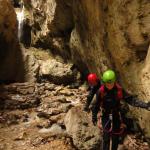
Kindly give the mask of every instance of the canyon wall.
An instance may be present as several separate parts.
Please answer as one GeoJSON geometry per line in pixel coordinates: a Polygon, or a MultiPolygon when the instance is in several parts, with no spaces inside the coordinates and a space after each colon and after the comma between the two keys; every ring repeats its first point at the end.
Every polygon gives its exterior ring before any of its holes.
{"type": "MultiPolygon", "coordinates": [[[[101,73],[108,68],[113,68],[116,72],[119,80],[124,88],[133,94],[137,95],[141,99],[145,101],[149,101],[150,97],[149,85],[150,79],[150,66],[149,68],[150,61],[149,56],[150,30],[150,2],[146,0],[100,0],[42,0],[44,1],[37,0],[24,0],[25,12],[25,22],[29,30],[25,38],[30,38],[30,41],[26,42],[27,46],[41,47],[45,49],[49,49],[54,55],[62,55],[66,61],[73,61],[80,71],[85,75],[89,72],[94,72],[101,76],[101,73]]],[[[14,59],[16,56],[16,49],[17,45],[16,38],[17,34],[16,27],[15,14],[13,8],[9,5],[0,10],[0,21],[2,22],[0,28],[0,50],[1,63],[0,67],[1,71],[0,76],[2,78],[11,79],[19,71],[14,71],[16,63],[14,59]]],[[[139,122],[146,135],[150,137],[150,125],[149,112],[138,108],[131,108],[132,112],[139,122]]],[[[8,1],[1,0],[0,3],[1,3],[0,7],[4,6],[8,1]]],[[[27,28],[24,28],[24,33],[25,32],[27,28]]]]}
{"type": "MultiPolygon", "coordinates": [[[[49,48],[56,54],[60,54],[66,58],[71,59],[83,74],[87,75],[88,72],[96,72],[100,77],[102,72],[108,68],[113,68],[116,72],[119,80],[125,89],[133,94],[138,95],[139,99],[148,100],[150,99],[149,84],[150,73],[149,66],[149,57],[148,49],[150,41],[150,3],[146,0],[143,1],[139,0],[128,1],[130,0],[104,0],[106,1],[98,0],[72,0],[68,1],[54,0],[48,1],[31,1],[30,13],[32,32],[32,44],[38,46],[44,46],[49,48]]],[[[150,135],[149,123],[145,124],[145,121],[150,121],[148,117],[149,113],[147,111],[136,108],[131,108],[138,119],[143,130],[150,135]]]]}
{"type": "Polygon", "coordinates": [[[23,81],[24,79],[24,66],[22,53],[19,46],[18,38],[17,23],[16,14],[14,9],[9,0],[0,0],[0,82],[6,82],[23,81]]]}

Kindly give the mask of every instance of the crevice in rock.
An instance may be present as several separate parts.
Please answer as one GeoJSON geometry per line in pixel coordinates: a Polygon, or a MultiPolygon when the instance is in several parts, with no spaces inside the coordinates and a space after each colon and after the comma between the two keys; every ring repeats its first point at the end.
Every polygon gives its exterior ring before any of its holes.
{"type": "Polygon", "coordinates": [[[21,0],[10,0],[14,7],[17,8],[21,8],[22,3],[21,0]]]}

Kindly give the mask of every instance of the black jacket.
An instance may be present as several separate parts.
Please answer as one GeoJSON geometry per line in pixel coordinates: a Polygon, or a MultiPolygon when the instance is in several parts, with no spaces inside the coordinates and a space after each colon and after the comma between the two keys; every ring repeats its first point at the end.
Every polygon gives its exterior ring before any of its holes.
{"type": "Polygon", "coordinates": [[[89,87],[90,89],[89,93],[87,97],[87,101],[86,102],[85,107],[89,107],[89,105],[90,105],[92,100],[94,96],[97,92],[101,85],[101,84],[100,80],[99,80],[96,86],[91,86],[89,87]]]}

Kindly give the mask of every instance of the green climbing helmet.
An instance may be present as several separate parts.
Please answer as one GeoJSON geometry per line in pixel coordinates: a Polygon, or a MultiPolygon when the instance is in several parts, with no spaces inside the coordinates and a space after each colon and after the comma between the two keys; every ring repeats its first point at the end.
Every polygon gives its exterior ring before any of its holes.
{"type": "Polygon", "coordinates": [[[110,83],[114,83],[116,80],[116,76],[114,71],[112,70],[108,70],[104,72],[102,77],[102,81],[105,83],[108,83],[106,82],[110,83]]]}

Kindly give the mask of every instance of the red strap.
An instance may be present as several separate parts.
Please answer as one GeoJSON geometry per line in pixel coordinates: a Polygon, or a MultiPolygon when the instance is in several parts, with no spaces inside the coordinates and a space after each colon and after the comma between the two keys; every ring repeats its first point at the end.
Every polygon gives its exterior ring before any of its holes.
{"type": "Polygon", "coordinates": [[[103,104],[103,99],[105,91],[105,86],[103,85],[102,84],[99,90],[100,98],[101,99],[99,99],[101,107],[103,104]]]}
{"type": "Polygon", "coordinates": [[[119,100],[123,98],[123,96],[122,87],[117,83],[116,82],[117,92],[117,97],[119,100]]]}
{"type": "Polygon", "coordinates": [[[101,97],[102,98],[103,98],[105,91],[105,87],[106,86],[102,85],[99,90],[101,97]]]}
{"type": "MultiPolygon", "coordinates": [[[[122,87],[117,83],[115,84],[117,88],[117,97],[119,100],[123,98],[123,96],[122,87]]],[[[102,99],[104,96],[105,91],[105,87],[106,86],[102,85],[99,90],[101,97],[102,99]]]]}

